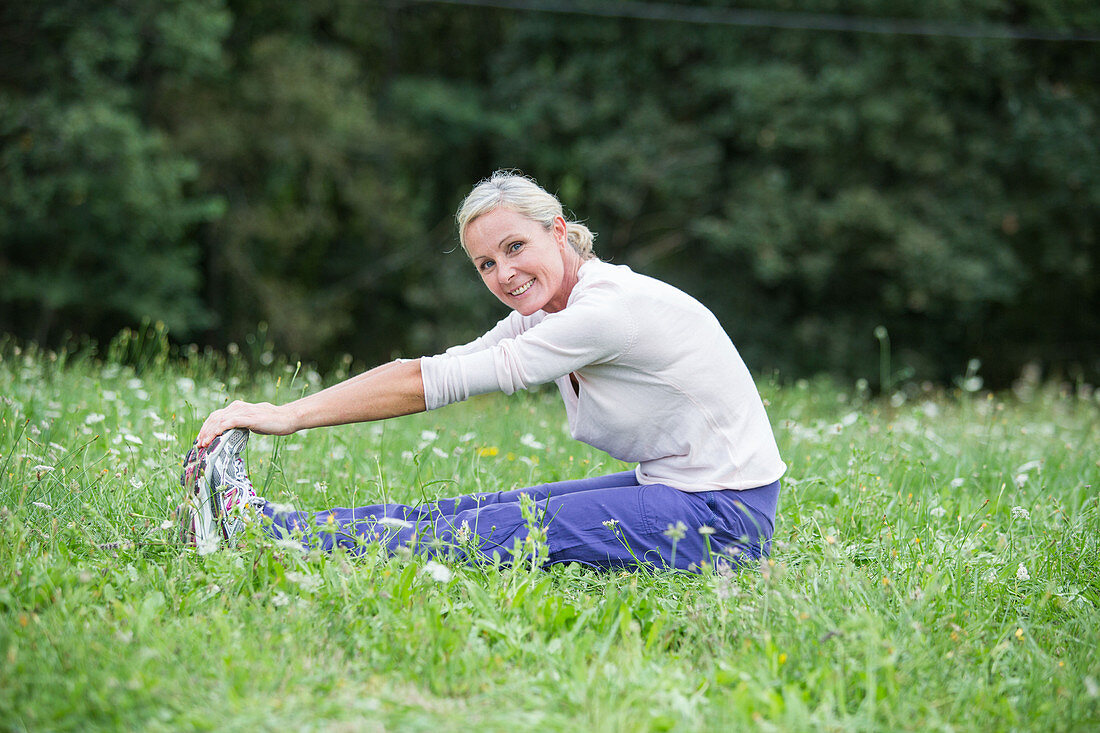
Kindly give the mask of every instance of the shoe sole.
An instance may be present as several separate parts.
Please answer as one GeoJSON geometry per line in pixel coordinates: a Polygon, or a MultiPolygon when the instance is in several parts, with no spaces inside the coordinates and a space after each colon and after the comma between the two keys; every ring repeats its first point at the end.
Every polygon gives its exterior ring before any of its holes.
{"type": "Polygon", "coordinates": [[[180,534],[182,542],[204,550],[218,546],[229,537],[223,517],[224,512],[219,505],[219,493],[213,489],[223,484],[217,469],[219,460],[226,455],[235,455],[241,452],[247,443],[250,431],[240,428],[234,428],[216,437],[204,450],[193,446],[185,459],[185,467],[181,477],[181,483],[186,491],[184,504],[179,507],[180,534]]]}

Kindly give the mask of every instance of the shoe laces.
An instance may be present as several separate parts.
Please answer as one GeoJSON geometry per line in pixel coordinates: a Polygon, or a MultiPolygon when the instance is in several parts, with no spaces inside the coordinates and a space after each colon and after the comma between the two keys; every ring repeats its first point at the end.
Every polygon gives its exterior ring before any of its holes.
{"type": "Polygon", "coordinates": [[[250,479],[243,459],[238,456],[223,475],[222,486],[223,506],[227,514],[237,507],[252,507],[262,503],[262,499],[256,495],[255,491],[250,479]]]}

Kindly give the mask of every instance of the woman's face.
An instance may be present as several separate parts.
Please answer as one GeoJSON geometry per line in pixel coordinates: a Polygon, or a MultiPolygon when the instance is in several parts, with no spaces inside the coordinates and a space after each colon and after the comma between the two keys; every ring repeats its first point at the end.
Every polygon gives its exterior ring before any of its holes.
{"type": "Polygon", "coordinates": [[[484,283],[499,300],[522,315],[530,315],[541,309],[547,312],[556,312],[565,307],[576,278],[579,257],[567,242],[565,220],[558,216],[549,232],[536,222],[510,209],[498,208],[475,219],[467,225],[465,237],[467,250],[484,283]]]}

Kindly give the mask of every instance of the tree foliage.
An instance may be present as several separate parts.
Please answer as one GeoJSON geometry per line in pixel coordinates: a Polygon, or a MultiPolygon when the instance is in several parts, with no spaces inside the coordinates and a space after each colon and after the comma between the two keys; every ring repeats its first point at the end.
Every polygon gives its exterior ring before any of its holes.
{"type": "Polygon", "coordinates": [[[126,11],[109,2],[13,3],[4,11],[5,49],[0,74],[0,271],[4,284],[0,297],[6,326],[46,340],[62,327],[80,332],[113,329],[151,314],[180,330],[202,326],[209,315],[196,291],[199,282],[198,251],[189,235],[195,224],[216,218],[221,211],[217,200],[189,194],[188,185],[199,173],[196,164],[179,153],[172,141],[145,121],[143,111],[164,82],[201,75],[219,59],[221,38],[230,18],[215,5],[151,2],[132,2],[126,11]]]}
{"type": "MultiPolygon", "coordinates": [[[[1088,43],[741,28],[431,4],[316,0],[284,5],[251,0],[133,1],[126,3],[49,3],[3,11],[4,62],[0,77],[0,272],[4,279],[0,327],[43,338],[63,325],[101,335],[142,315],[164,319],[181,335],[217,342],[241,338],[263,320],[279,346],[321,361],[346,350],[371,362],[398,353],[427,353],[477,333],[500,314],[454,249],[451,213],[471,184],[498,167],[517,167],[535,176],[599,231],[598,254],[679,284],[715,310],[753,366],[795,375],[822,371],[861,375],[877,373],[876,326],[886,326],[899,361],[932,378],[950,378],[977,355],[994,378],[1008,379],[1031,359],[1059,369],[1100,370],[1100,143],[1100,57],[1088,43]]],[[[1052,0],[917,3],[864,0],[844,5],[845,14],[962,23],[1100,30],[1100,9],[1052,0]]],[[[834,3],[806,0],[798,11],[837,12],[834,3]]]]}

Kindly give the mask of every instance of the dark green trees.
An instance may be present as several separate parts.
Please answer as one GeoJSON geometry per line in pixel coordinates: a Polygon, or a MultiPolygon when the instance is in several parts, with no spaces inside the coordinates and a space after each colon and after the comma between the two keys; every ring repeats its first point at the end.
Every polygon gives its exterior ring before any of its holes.
{"type": "Polygon", "coordinates": [[[199,251],[193,239],[194,226],[224,213],[216,199],[194,195],[188,188],[200,171],[150,119],[149,108],[169,87],[211,73],[221,59],[221,43],[232,19],[217,3],[101,2],[16,2],[4,6],[0,47],[0,157],[0,324],[42,341],[59,336],[62,330],[104,334],[149,315],[183,331],[206,324],[210,315],[199,296],[199,251]]]}
{"type": "MultiPolygon", "coordinates": [[[[105,335],[143,315],[167,321],[178,336],[221,342],[240,338],[264,320],[279,346],[320,362],[347,350],[369,361],[438,349],[484,330],[499,313],[455,248],[450,214],[470,185],[497,167],[517,167],[535,176],[599,231],[598,253],[679,284],[715,309],[754,368],[797,374],[826,370],[861,376],[878,374],[875,327],[887,327],[897,363],[926,376],[949,379],[977,355],[987,376],[1008,380],[1030,359],[1064,370],[1099,368],[1100,56],[1097,43],[784,30],[443,5],[352,0],[133,2],[33,3],[0,12],[0,328],[48,340],[67,328],[105,335]]],[[[981,26],[1100,30],[1100,10],[1057,2],[866,2],[844,5],[807,0],[786,10],[981,26]]]]}

